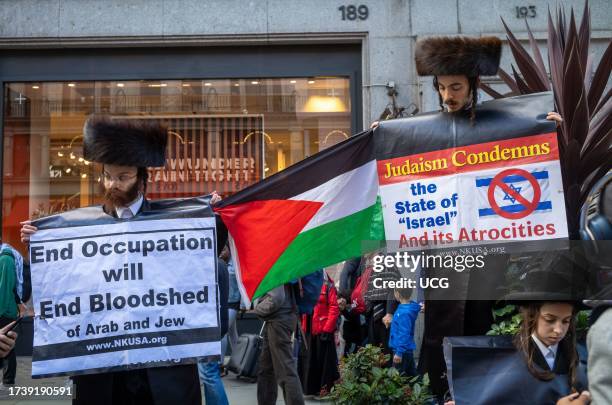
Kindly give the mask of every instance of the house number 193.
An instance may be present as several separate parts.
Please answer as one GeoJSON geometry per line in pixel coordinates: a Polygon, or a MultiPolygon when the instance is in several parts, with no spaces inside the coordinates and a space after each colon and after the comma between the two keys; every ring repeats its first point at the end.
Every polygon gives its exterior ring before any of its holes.
{"type": "Polygon", "coordinates": [[[528,5],[530,6],[520,6],[515,7],[516,14],[516,18],[535,18],[537,14],[536,13],[536,6],[532,5],[528,5]]]}

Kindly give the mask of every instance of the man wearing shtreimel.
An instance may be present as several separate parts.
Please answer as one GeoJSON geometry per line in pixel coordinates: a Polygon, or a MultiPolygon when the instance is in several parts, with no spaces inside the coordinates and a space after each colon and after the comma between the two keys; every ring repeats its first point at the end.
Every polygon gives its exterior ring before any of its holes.
{"type": "MultiPolygon", "coordinates": [[[[113,119],[109,116],[92,116],[85,122],[83,145],[85,159],[102,164],[102,181],[103,205],[99,207],[101,217],[105,215],[124,220],[145,215],[151,211],[150,201],[145,197],[148,180],[148,167],[160,167],[166,163],[166,149],[168,132],[166,126],[147,120],[125,119],[113,119]]],[[[127,405],[145,404],[166,405],[183,404],[198,405],[202,402],[197,368],[195,364],[182,364],[173,366],[140,369],[73,376],[76,394],[73,404],[94,405],[118,404],[127,405]]],[[[24,221],[21,231],[22,242],[29,243],[30,238],[38,229],[29,221],[24,221]]],[[[217,225],[218,239],[217,247],[223,247],[226,241],[225,229],[219,221],[217,225]]],[[[213,192],[212,202],[221,198],[213,192]]]]}
{"type": "MultiPolygon", "coordinates": [[[[486,37],[474,38],[462,36],[453,37],[429,37],[417,41],[415,52],[415,60],[417,72],[420,76],[433,76],[433,84],[438,94],[442,114],[460,114],[468,117],[475,124],[480,76],[491,76],[497,74],[501,53],[501,41],[496,37],[486,37]]],[[[442,341],[445,336],[460,336],[483,335],[488,331],[493,320],[491,312],[493,301],[448,300],[433,296],[441,292],[430,291],[426,294],[425,319],[425,329],[419,364],[419,371],[429,373],[432,390],[441,400],[448,389],[445,373],[446,369],[442,349],[442,341]]],[[[486,259],[486,267],[493,269],[506,268],[507,256],[499,256],[486,259]]],[[[468,281],[460,287],[466,289],[464,296],[469,297],[471,289],[477,289],[479,283],[468,281]]],[[[563,120],[557,112],[548,112],[547,119],[559,122],[563,120]]],[[[495,280],[488,285],[496,285],[495,280]]]]}

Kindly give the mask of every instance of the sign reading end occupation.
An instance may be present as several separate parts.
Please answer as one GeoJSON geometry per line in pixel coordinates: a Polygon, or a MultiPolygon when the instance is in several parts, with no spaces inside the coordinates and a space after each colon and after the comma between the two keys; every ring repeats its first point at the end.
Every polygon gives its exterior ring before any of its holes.
{"type": "Polygon", "coordinates": [[[564,238],[568,236],[562,183],[556,134],[550,133],[422,153],[378,162],[378,171],[386,236],[389,250],[407,250],[427,248],[439,248],[458,243],[515,242],[564,238]]]}
{"type": "Polygon", "coordinates": [[[220,355],[220,336],[217,307],[216,238],[214,217],[124,222],[114,224],[40,230],[32,236],[30,247],[34,309],[36,313],[32,365],[32,377],[82,374],[192,362],[195,357],[220,355]]]}

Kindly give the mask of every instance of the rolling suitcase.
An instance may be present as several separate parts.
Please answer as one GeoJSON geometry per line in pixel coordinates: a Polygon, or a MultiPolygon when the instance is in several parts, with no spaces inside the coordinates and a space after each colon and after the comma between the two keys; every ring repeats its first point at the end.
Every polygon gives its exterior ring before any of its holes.
{"type": "Polygon", "coordinates": [[[257,363],[261,350],[263,342],[262,334],[263,330],[263,325],[260,334],[243,334],[239,336],[238,341],[235,347],[232,347],[232,354],[226,368],[237,375],[237,378],[243,378],[248,380],[255,381],[257,376],[257,363]]]}

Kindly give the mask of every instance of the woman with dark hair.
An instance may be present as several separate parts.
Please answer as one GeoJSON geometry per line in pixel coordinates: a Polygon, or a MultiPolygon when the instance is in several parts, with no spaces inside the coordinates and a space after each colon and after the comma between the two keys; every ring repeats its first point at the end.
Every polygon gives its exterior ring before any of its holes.
{"type": "MultiPolygon", "coordinates": [[[[501,403],[509,403],[524,404],[526,399],[532,404],[580,405],[589,403],[590,395],[587,390],[586,371],[580,362],[576,341],[576,315],[579,309],[577,303],[570,301],[527,301],[519,304],[522,320],[519,331],[514,337],[513,341],[520,359],[512,364],[516,366],[524,362],[525,366],[523,375],[520,368],[513,367],[512,372],[506,371],[508,378],[504,383],[517,389],[516,394],[508,394],[514,390],[500,389],[499,392],[507,392],[501,403]],[[534,385],[532,377],[542,383],[534,385]]],[[[489,384],[503,384],[502,380],[491,377],[489,384]]],[[[455,405],[455,401],[447,401],[444,405],[455,405]]],[[[499,401],[501,397],[495,397],[499,401]]]]}
{"type": "MultiPolygon", "coordinates": [[[[510,340],[503,336],[488,337],[484,340],[480,337],[464,339],[461,344],[478,354],[462,366],[455,362],[450,374],[454,390],[452,394],[457,403],[545,405],[543,404],[574,405],[588,404],[590,395],[587,390],[586,360],[586,350],[577,343],[576,324],[577,313],[587,307],[582,304],[587,289],[589,273],[585,269],[586,264],[582,251],[544,251],[531,255],[524,268],[508,275],[509,291],[504,298],[504,303],[519,306],[521,321],[518,331],[510,340]],[[466,390],[466,378],[473,382],[466,390]]],[[[453,355],[467,352],[456,346],[453,355]]],[[[454,405],[452,401],[445,405],[454,405]]]]}
{"type": "Polygon", "coordinates": [[[577,371],[579,363],[578,353],[576,347],[576,318],[577,308],[572,302],[545,302],[532,302],[520,307],[520,311],[523,319],[519,331],[514,338],[514,344],[525,360],[528,370],[532,375],[540,380],[549,381],[559,374],[567,375],[568,393],[572,391],[585,388],[577,378],[577,371]]]}
{"type": "Polygon", "coordinates": [[[579,310],[586,308],[582,303],[587,283],[587,273],[584,269],[583,255],[578,252],[549,252],[533,258],[511,293],[506,296],[506,301],[519,306],[522,319],[519,331],[514,338],[514,344],[526,366],[526,372],[545,384],[538,388],[538,398],[554,404],[558,399],[560,404],[568,403],[579,404],[588,402],[586,367],[580,360],[576,340],[576,316],[579,310]],[[577,393],[582,393],[578,398],[577,393]]]}
{"type": "Polygon", "coordinates": [[[519,331],[514,338],[515,346],[526,363],[527,369],[531,375],[541,381],[556,381],[550,388],[551,393],[550,397],[553,402],[560,395],[566,395],[557,400],[557,405],[568,404],[589,404],[590,394],[586,390],[587,386],[585,370],[581,369],[576,340],[576,315],[579,309],[577,303],[569,301],[536,301],[521,305],[520,310],[522,321],[519,331]],[[558,376],[566,376],[565,380],[556,378],[558,376]]]}

